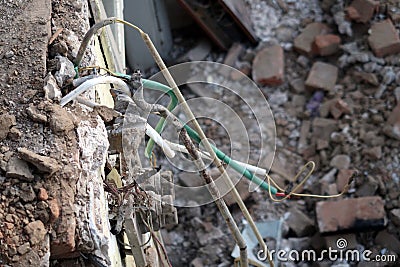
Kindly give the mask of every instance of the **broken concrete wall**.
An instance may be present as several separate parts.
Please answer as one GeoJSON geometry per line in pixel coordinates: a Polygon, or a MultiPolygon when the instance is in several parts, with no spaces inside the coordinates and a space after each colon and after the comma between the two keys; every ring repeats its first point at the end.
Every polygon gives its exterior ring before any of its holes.
{"type": "MultiPolygon", "coordinates": [[[[0,1],[1,15],[0,66],[1,100],[0,120],[1,130],[0,213],[0,264],[10,264],[14,266],[48,266],[50,258],[62,258],[80,255],[80,251],[95,254],[107,265],[118,264],[119,258],[111,259],[108,255],[113,253],[109,245],[117,242],[109,242],[112,237],[109,230],[106,200],[103,188],[102,171],[108,147],[108,142],[104,124],[96,112],[77,106],[66,109],[60,107],[55,93],[71,81],[71,59],[75,57],[82,38],[89,27],[89,10],[87,0],[67,1],[34,0],[29,2],[19,1],[0,1]]],[[[90,46],[84,62],[96,64],[94,49],[90,46]]]]}

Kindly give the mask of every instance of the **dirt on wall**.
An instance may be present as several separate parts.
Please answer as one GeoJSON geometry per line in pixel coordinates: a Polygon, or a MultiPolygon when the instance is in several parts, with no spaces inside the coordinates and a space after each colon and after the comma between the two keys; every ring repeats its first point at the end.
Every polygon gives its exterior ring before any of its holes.
{"type": "Polygon", "coordinates": [[[63,62],[54,56],[74,57],[79,46],[79,41],[89,27],[87,1],[20,0],[14,1],[0,0],[0,72],[0,230],[0,265],[25,266],[48,266],[50,257],[55,258],[76,253],[76,217],[74,205],[77,179],[83,175],[80,163],[80,153],[76,130],[82,119],[96,124],[97,114],[76,107],[68,109],[61,108],[58,103],[59,95],[54,95],[54,87],[61,86],[70,78],[60,72],[63,62]],[[51,77],[58,71],[57,80],[51,77]]]}

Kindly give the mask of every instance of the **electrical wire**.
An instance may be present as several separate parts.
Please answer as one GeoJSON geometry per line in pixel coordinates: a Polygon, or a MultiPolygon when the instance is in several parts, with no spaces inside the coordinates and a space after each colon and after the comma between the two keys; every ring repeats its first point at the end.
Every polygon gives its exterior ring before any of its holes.
{"type": "MultiPolygon", "coordinates": [[[[171,149],[175,151],[187,154],[189,154],[189,153],[185,146],[175,143],[172,142],[165,139],[164,138],[164,142],[168,144],[171,149]]],[[[202,158],[209,160],[212,160],[208,153],[203,151],[199,151],[202,158]]]]}
{"type": "Polygon", "coordinates": [[[94,78],[84,82],[76,88],[61,99],[60,104],[62,106],[64,106],[71,101],[81,94],[83,93],[92,87],[101,84],[111,84],[111,83],[124,93],[129,96],[131,96],[131,94],[130,90],[128,86],[125,82],[118,78],[111,76],[101,76],[94,78]]]}
{"type": "MultiPolygon", "coordinates": [[[[178,100],[176,96],[173,92],[169,87],[161,83],[146,79],[142,79],[143,87],[148,89],[161,91],[169,95],[170,101],[167,107],[168,110],[171,111],[177,106],[178,100]]],[[[98,66],[88,66],[86,67],[78,68],[78,71],[90,70],[95,69],[103,70],[116,77],[129,79],[132,77],[126,74],[118,73],[114,72],[106,68],[98,66]]],[[[154,145],[155,140],[151,138],[148,142],[145,149],[145,157],[150,158],[154,145]]],[[[160,134],[164,129],[166,124],[165,122],[165,118],[160,118],[156,125],[155,130],[160,134]]]]}
{"type": "MultiPolygon", "coordinates": [[[[175,97],[182,103],[184,110],[191,120],[194,120],[195,129],[199,132],[195,131],[185,124],[184,127],[195,141],[199,144],[203,138],[205,146],[209,154],[226,180],[226,182],[233,186],[232,182],[226,174],[225,170],[221,165],[219,159],[231,166],[237,171],[245,176],[245,177],[259,185],[264,189],[268,189],[269,194],[272,199],[272,194],[276,194],[278,190],[270,185],[272,180],[266,173],[267,184],[251,172],[244,166],[233,160],[208,142],[201,128],[178,88],[174,80],[165,65],[157,50],[148,35],[138,27],[128,22],[115,18],[108,18],[94,25],[86,34],[79,50],[78,55],[74,60],[75,66],[79,67],[82,58],[90,39],[96,31],[105,26],[116,22],[125,24],[137,30],[148,47],[153,57],[163,73],[170,86],[169,89],[176,93],[175,97]]],[[[244,204],[241,200],[238,193],[234,187],[235,198],[244,214],[251,224],[252,228],[256,235],[258,240],[263,244],[262,239],[244,204]]],[[[311,176],[314,167],[315,169],[315,164],[311,162],[312,168],[303,180],[299,184],[299,185],[282,199],[277,200],[282,201],[295,194],[300,195],[294,192],[311,176]]],[[[160,122],[161,127],[156,127],[156,131],[162,131],[165,125],[165,120],[161,124],[160,122]]],[[[309,163],[305,164],[296,178],[305,170],[309,163]]],[[[151,156],[151,147],[149,146],[149,150],[146,149],[147,156],[151,156]]],[[[247,266],[249,261],[241,259],[241,263],[247,266]]],[[[270,265],[273,266],[273,262],[269,259],[270,265]]],[[[326,196],[317,196],[321,198],[326,196]]],[[[170,263],[167,258],[167,260],[170,266],[170,263]]]]}
{"type": "Polygon", "coordinates": [[[166,142],[165,141],[156,130],[153,129],[150,125],[146,123],[146,134],[155,141],[155,143],[159,145],[162,149],[164,153],[167,157],[172,158],[175,156],[175,152],[171,149],[170,145],[166,142]]]}
{"type": "MultiPolygon", "coordinates": [[[[329,196],[321,195],[295,193],[310,177],[315,168],[315,162],[309,162],[302,167],[302,168],[292,180],[296,180],[304,171],[311,164],[311,170],[299,184],[288,194],[284,194],[285,195],[282,199],[277,199],[271,196],[277,194],[279,189],[282,193],[286,192],[268,175],[267,170],[262,168],[234,160],[229,157],[213,145],[212,146],[218,158],[233,168],[234,170],[243,175],[248,179],[258,185],[263,189],[269,192],[271,199],[275,201],[282,201],[292,196],[323,198],[332,198],[342,196],[347,190],[350,184],[347,184],[342,192],[338,194],[329,196]],[[263,180],[256,176],[257,174],[266,178],[263,180]]],[[[176,154],[171,150],[175,150],[184,153],[188,153],[185,147],[163,139],[158,133],[164,129],[166,120],[165,118],[161,118],[155,129],[146,126],[146,134],[163,149],[163,151],[168,157],[172,158],[176,154]]],[[[158,90],[168,94],[171,99],[170,103],[167,108],[170,111],[176,107],[177,99],[171,88],[163,84],[154,81],[143,79],[143,87],[153,90],[158,90]]],[[[94,69],[101,69],[117,77],[126,78],[130,78],[130,76],[125,74],[115,73],[106,68],[98,66],[90,66],[88,67],[79,68],[79,71],[94,69]]],[[[185,124],[184,126],[191,138],[192,138],[198,143],[200,143],[200,138],[194,130],[185,124]]],[[[203,158],[211,159],[208,153],[200,151],[203,158]]],[[[149,146],[150,142],[149,142],[146,148],[146,153],[152,153],[152,146],[149,146]]]]}
{"type": "MultiPolygon", "coordinates": [[[[102,77],[97,77],[90,80],[86,81],[79,86],[62,99],[60,105],[63,106],[74,99],[77,99],[79,103],[83,104],[92,108],[99,105],[89,100],[80,97],[79,95],[84,92],[91,87],[99,84],[113,82],[111,83],[117,84],[121,86],[124,82],[112,76],[100,76],[102,77]]],[[[150,125],[146,123],[145,133],[151,138],[153,139],[155,143],[161,147],[165,155],[169,158],[175,157],[175,153],[155,129],[153,129],[150,125]]],[[[129,90],[129,87],[126,89],[129,90]]]]}

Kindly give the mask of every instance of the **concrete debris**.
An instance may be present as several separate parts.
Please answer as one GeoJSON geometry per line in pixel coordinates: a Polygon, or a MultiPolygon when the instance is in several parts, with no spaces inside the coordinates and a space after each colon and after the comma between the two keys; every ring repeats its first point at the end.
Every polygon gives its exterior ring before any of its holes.
{"type": "Polygon", "coordinates": [[[276,46],[267,47],[262,50],[258,52],[253,62],[253,70],[252,77],[253,75],[253,80],[262,85],[267,86],[277,86],[283,83],[284,79],[284,53],[282,47],[278,45],[274,45],[276,46]]]}
{"type": "Polygon", "coordinates": [[[372,159],[373,160],[377,160],[381,159],[382,155],[382,147],[380,146],[373,146],[375,147],[371,147],[365,148],[363,149],[362,154],[366,156],[366,158],[372,159]]]}
{"type": "Polygon", "coordinates": [[[16,125],[16,119],[14,115],[11,115],[7,113],[0,115],[0,141],[6,138],[12,126],[16,125]]]}
{"type": "Polygon", "coordinates": [[[355,78],[359,78],[359,80],[367,83],[371,85],[378,86],[379,84],[379,82],[376,74],[372,73],[362,72],[354,72],[354,76],[355,78]]]}
{"type": "Polygon", "coordinates": [[[45,228],[44,224],[39,220],[35,221],[34,221],[25,226],[25,231],[29,236],[29,240],[32,246],[40,243],[44,240],[46,233],[47,235],[47,231],[45,228]]]}
{"type": "Polygon", "coordinates": [[[328,91],[332,91],[335,86],[338,74],[338,69],[336,66],[322,62],[315,62],[312,67],[305,83],[306,87],[311,90],[317,90],[322,89],[328,91]]]}
{"type": "Polygon", "coordinates": [[[200,39],[195,46],[177,60],[178,62],[195,61],[200,61],[205,59],[210,52],[211,50],[211,44],[208,40],[208,39],[203,38],[205,39],[200,39]]]}
{"type": "Polygon", "coordinates": [[[28,242],[24,243],[23,245],[19,246],[17,250],[19,254],[23,255],[27,253],[27,252],[31,250],[30,243],[28,242]]]}
{"type": "Polygon", "coordinates": [[[383,199],[377,196],[373,196],[371,197],[364,197],[353,199],[346,199],[335,201],[330,201],[318,202],[316,205],[316,214],[320,233],[333,233],[339,231],[362,231],[383,228],[385,224],[385,212],[383,199]]]}
{"type": "Polygon", "coordinates": [[[387,19],[387,20],[381,22],[377,22],[372,25],[370,31],[370,35],[368,39],[369,44],[374,53],[378,57],[383,57],[388,55],[395,54],[400,52],[400,40],[399,35],[391,20],[387,19]]]}
{"type": "Polygon", "coordinates": [[[74,122],[71,114],[61,107],[57,105],[53,105],[51,108],[51,113],[49,121],[50,127],[51,128],[53,132],[58,133],[67,132],[75,128],[74,122]]]}
{"type": "Polygon", "coordinates": [[[11,140],[16,141],[18,141],[20,137],[21,139],[22,133],[19,129],[15,128],[17,127],[12,127],[9,132],[8,136],[11,140]]]}
{"type": "Polygon", "coordinates": [[[338,129],[338,126],[336,121],[331,119],[319,118],[315,118],[313,121],[312,125],[313,133],[313,137],[318,139],[329,140],[331,136],[332,133],[338,129]]]}
{"type": "Polygon", "coordinates": [[[74,66],[74,65],[68,58],[61,56],[56,56],[57,64],[57,70],[54,76],[56,80],[59,87],[62,87],[67,84],[73,81],[71,80],[76,76],[76,72],[74,66]]]}
{"type": "Polygon", "coordinates": [[[334,167],[340,170],[343,169],[349,169],[350,164],[351,160],[349,156],[347,155],[337,155],[333,158],[332,159],[330,163],[330,166],[334,167]]]}
{"type": "Polygon", "coordinates": [[[298,79],[294,79],[290,81],[290,85],[293,90],[297,93],[304,93],[305,89],[305,87],[304,80],[300,78],[296,78],[298,79]]]}
{"type": "Polygon", "coordinates": [[[286,219],[286,222],[289,227],[296,235],[296,236],[301,237],[313,234],[315,230],[315,226],[313,220],[311,220],[308,216],[298,209],[297,208],[293,208],[289,210],[288,215],[286,219]]]}
{"type": "MultiPolygon", "coordinates": [[[[372,176],[368,175],[367,177],[363,177],[362,182],[358,188],[355,194],[357,196],[374,196],[379,186],[379,182],[374,178],[372,176]]],[[[358,183],[360,183],[359,180],[358,183]]]]}
{"type": "Polygon", "coordinates": [[[28,108],[26,110],[27,115],[33,120],[31,121],[42,123],[46,123],[47,121],[47,116],[41,113],[37,108],[37,107],[32,104],[30,104],[28,108]]]}
{"type": "Polygon", "coordinates": [[[235,64],[238,59],[240,55],[244,49],[243,45],[239,43],[234,43],[228,51],[226,56],[223,62],[223,64],[233,67],[235,67],[235,64]]]}
{"type": "Polygon", "coordinates": [[[398,103],[396,107],[392,110],[388,117],[386,125],[383,130],[386,135],[395,139],[400,140],[400,103],[398,103]]]}
{"type": "Polygon", "coordinates": [[[25,148],[18,148],[18,150],[20,158],[32,164],[40,171],[52,174],[60,169],[60,165],[58,164],[57,160],[54,159],[49,157],[39,155],[34,152],[29,150],[25,148]]]}
{"type": "Polygon", "coordinates": [[[62,96],[61,91],[54,76],[50,73],[48,73],[44,80],[44,85],[43,89],[45,94],[45,98],[48,99],[55,100],[59,101],[60,100],[62,96]]]}
{"type": "Polygon", "coordinates": [[[6,177],[13,178],[15,178],[27,181],[33,181],[34,177],[31,170],[26,162],[16,157],[12,157],[9,161],[7,165],[7,168],[6,177]]]}
{"type": "Polygon", "coordinates": [[[21,191],[22,191],[20,196],[23,202],[29,202],[33,201],[36,197],[36,195],[32,186],[28,184],[29,185],[24,185],[21,187],[21,191]]]}
{"type": "Polygon", "coordinates": [[[400,226],[400,209],[394,209],[390,211],[390,217],[394,224],[398,226],[400,226]]]}
{"type": "Polygon", "coordinates": [[[395,236],[391,234],[386,230],[379,232],[377,236],[375,238],[375,242],[383,247],[388,249],[394,252],[399,255],[400,253],[400,240],[395,237],[395,236]]]}

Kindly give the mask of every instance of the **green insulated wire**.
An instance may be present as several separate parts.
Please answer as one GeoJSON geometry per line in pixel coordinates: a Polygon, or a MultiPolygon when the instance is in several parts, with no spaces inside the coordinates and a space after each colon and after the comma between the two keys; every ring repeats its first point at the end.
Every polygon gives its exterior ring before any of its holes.
{"type": "MultiPolygon", "coordinates": [[[[267,191],[270,190],[272,194],[276,194],[278,189],[274,188],[276,187],[270,186],[264,181],[252,173],[244,167],[231,159],[231,158],[224,153],[213,145],[211,145],[218,158],[233,168],[234,170],[243,175],[249,180],[254,183],[258,185],[263,189],[267,191]]],[[[190,137],[194,139],[197,143],[201,142],[200,138],[197,132],[195,131],[189,126],[185,124],[184,127],[188,133],[190,137]]]]}
{"type": "MultiPolygon", "coordinates": [[[[171,88],[163,84],[153,81],[145,79],[142,79],[143,83],[143,87],[149,89],[163,91],[161,92],[167,93],[170,97],[170,101],[167,107],[168,110],[171,111],[177,106],[178,100],[171,88]]],[[[151,156],[154,145],[154,140],[152,139],[151,138],[147,144],[145,151],[145,156],[148,158],[152,157],[151,156]]],[[[159,134],[163,131],[166,124],[166,119],[162,117],[157,124],[155,128],[155,129],[159,134]]]]}
{"type": "MultiPolygon", "coordinates": [[[[277,189],[273,186],[269,186],[266,182],[255,175],[241,165],[234,161],[228,156],[216,147],[212,145],[212,148],[216,154],[218,158],[233,168],[234,170],[243,175],[249,180],[254,183],[258,185],[263,189],[267,191],[271,190],[272,195],[277,193],[277,189]]],[[[174,93],[170,87],[160,83],[154,81],[143,79],[143,87],[154,90],[158,90],[168,94],[171,98],[170,102],[167,108],[169,111],[173,110],[176,106],[178,101],[174,93]]],[[[188,133],[190,137],[194,139],[198,143],[202,142],[197,132],[185,123],[184,127],[188,133]]],[[[145,153],[146,157],[150,157],[154,144],[154,140],[150,139],[147,145],[145,153]]],[[[155,129],[159,133],[161,133],[165,126],[166,118],[161,118],[157,125],[155,129]]]]}

